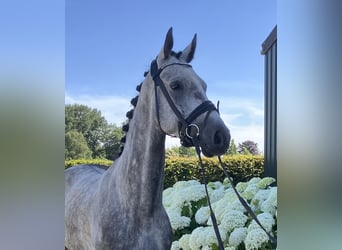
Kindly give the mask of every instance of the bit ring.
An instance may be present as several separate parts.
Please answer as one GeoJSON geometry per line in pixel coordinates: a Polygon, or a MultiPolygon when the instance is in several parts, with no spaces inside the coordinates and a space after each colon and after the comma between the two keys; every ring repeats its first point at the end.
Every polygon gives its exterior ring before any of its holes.
{"type": "Polygon", "coordinates": [[[195,124],[190,124],[186,127],[185,132],[187,137],[191,139],[193,139],[195,137],[199,136],[199,131],[200,131],[199,127],[195,124]],[[197,132],[193,135],[192,134],[194,133],[191,133],[191,129],[192,127],[196,128],[197,132]],[[190,128],[190,131],[187,130],[190,128]]]}

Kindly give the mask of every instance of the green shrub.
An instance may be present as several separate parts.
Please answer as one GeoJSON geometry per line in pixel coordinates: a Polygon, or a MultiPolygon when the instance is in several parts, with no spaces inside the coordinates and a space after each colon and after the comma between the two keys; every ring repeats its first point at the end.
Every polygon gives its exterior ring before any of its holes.
{"type": "MultiPolygon", "coordinates": [[[[173,186],[177,181],[197,180],[202,182],[202,174],[198,158],[196,157],[171,157],[166,159],[165,164],[165,177],[164,186],[165,188],[173,186]]],[[[228,155],[221,158],[228,172],[233,179],[235,183],[242,181],[246,181],[253,177],[260,177],[264,170],[264,158],[260,155],[255,156],[251,155],[228,155]]],[[[203,157],[203,163],[208,181],[223,181],[225,177],[224,173],[220,166],[217,158],[207,158],[203,157]]]]}
{"type": "MultiPolygon", "coordinates": [[[[197,180],[202,182],[202,176],[201,169],[199,165],[199,161],[197,157],[181,157],[173,156],[165,159],[165,173],[164,186],[165,188],[173,186],[177,181],[197,180]]],[[[231,177],[233,178],[235,183],[242,181],[246,181],[254,177],[260,177],[264,170],[264,158],[260,155],[252,156],[254,155],[230,155],[222,157],[222,160],[231,177]]],[[[203,157],[203,163],[208,181],[224,181],[225,176],[220,166],[217,158],[209,158],[203,157]]],[[[108,166],[108,167],[112,165],[112,161],[105,159],[78,159],[76,160],[69,160],[65,161],[65,168],[68,168],[72,166],[83,164],[90,164],[108,166]]]]}
{"type": "Polygon", "coordinates": [[[73,160],[66,160],[65,163],[65,169],[66,169],[73,166],[84,164],[95,165],[99,165],[106,166],[108,167],[112,165],[113,161],[112,161],[105,159],[75,159],[73,160]]]}

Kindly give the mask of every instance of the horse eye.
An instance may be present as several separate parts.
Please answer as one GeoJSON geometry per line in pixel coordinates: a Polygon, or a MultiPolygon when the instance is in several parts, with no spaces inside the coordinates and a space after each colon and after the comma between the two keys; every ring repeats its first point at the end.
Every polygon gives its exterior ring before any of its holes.
{"type": "Polygon", "coordinates": [[[170,84],[170,88],[174,90],[180,89],[181,87],[181,83],[177,81],[178,82],[173,82],[170,84]]]}

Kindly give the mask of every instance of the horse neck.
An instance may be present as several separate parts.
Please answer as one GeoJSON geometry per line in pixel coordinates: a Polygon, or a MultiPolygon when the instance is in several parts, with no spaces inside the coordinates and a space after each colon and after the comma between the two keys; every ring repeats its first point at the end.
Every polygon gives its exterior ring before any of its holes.
{"type": "Polygon", "coordinates": [[[163,180],[164,176],[165,146],[165,135],[160,130],[156,117],[155,108],[155,104],[154,93],[144,93],[142,91],[132,119],[129,124],[129,128],[123,153],[118,160],[118,165],[113,167],[116,169],[115,177],[115,181],[120,183],[121,193],[126,196],[126,201],[124,197],[123,203],[127,203],[127,206],[139,207],[139,211],[143,211],[148,213],[152,213],[155,207],[161,204],[162,200],[163,180]]]}

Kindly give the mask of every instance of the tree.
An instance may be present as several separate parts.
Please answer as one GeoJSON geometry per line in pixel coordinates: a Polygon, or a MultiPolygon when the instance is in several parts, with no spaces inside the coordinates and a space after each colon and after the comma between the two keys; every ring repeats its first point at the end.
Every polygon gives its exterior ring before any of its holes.
{"type": "Polygon", "coordinates": [[[81,158],[90,159],[92,155],[92,151],[88,148],[87,143],[83,135],[79,132],[75,130],[69,130],[65,135],[65,160],[81,158]]]}
{"type": "Polygon", "coordinates": [[[197,156],[196,151],[194,147],[185,147],[181,146],[179,147],[178,148],[179,156],[189,157],[194,156],[196,156],[196,154],[197,156]]]}
{"type": "Polygon", "coordinates": [[[252,155],[250,151],[244,146],[242,148],[242,152],[241,150],[240,154],[247,155],[252,155]]]}
{"type": "Polygon", "coordinates": [[[179,156],[178,147],[171,147],[173,148],[168,148],[165,150],[165,154],[166,158],[175,157],[179,156]]]}
{"type": "Polygon", "coordinates": [[[226,154],[229,155],[234,155],[238,153],[237,151],[237,147],[235,143],[234,139],[231,139],[229,148],[226,154]]]}
{"type": "Polygon", "coordinates": [[[196,156],[196,152],[194,148],[192,147],[187,147],[179,146],[181,147],[176,146],[175,147],[169,148],[166,151],[166,157],[171,157],[175,156],[182,157],[187,157],[196,156]]]}
{"type": "Polygon", "coordinates": [[[250,154],[255,155],[260,154],[259,149],[258,151],[257,143],[254,142],[250,140],[247,140],[239,144],[237,151],[241,154],[250,154]]]}
{"type": "MultiPolygon", "coordinates": [[[[114,125],[109,124],[106,120],[97,109],[93,109],[85,105],[75,104],[71,105],[65,105],[65,132],[66,134],[71,131],[76,131],[83,135],[86,142],[88,148],[90,149],[92,158],[106,158],[112,160],[117,156],[120,145],[120,140],[122,136],[122,132],[114,125]]],[[[70,150],[67,147],[66,152],[70,150]]]]}
{"type": "Polygon", "coordinates": [[[104,142],[103,146],[105,151],[105,158],[111,160],[115,160],[118,156],[120,152],[121,143],[120,141],[124,134],[123,133],[122,129],[113,124],[109,124],[111,125],[108,125],[107,130],[105,134],[104,142]]]}
{"type": "Polygon", "coordinates": [[[65,105],[65,133],[66,133],[72,130],[76,130],[83,135],[86,141],[89,148],[92,152],[92,158],[100,158],[105,156],[105,153],[101,145],[104,136],[105,130],[108,124],[104,117],[101,116],[101,112],[96,109],[92,109],[86,105],[75,104],[71,105],[65,105]]]}

